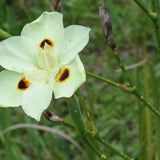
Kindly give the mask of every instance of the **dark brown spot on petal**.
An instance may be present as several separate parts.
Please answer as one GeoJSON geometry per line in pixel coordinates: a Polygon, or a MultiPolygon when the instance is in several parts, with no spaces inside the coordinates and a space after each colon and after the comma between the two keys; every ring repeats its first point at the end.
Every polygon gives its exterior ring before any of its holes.
{"type": "Polygon", "coordinates": [[[52,47],[54,47],[54,45],[53,41],[47,38],[46,38],[42,41],[41,42],[39,46],[43,49],[44,49],[45,43],[46,43],[52,47]]]}
{"type": "Polygon", "coordinates": [[[24,91],[29,87],[31,83],[27,80],[26,79],[24,76],[18,83],[18,88],[20,91],[24,91]]]}
{"type": "Polygon", "coordinates": [[[60,73],[58,76],[58,82],[63,82],[69,78],[70,76],[70,69],[68,68],[64,68],[60,73]]]}

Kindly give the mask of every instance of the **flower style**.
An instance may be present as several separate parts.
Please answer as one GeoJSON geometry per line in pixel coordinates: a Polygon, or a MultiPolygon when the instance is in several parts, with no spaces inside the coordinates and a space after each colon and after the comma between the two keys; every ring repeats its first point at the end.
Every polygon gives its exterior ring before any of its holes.
{"type": "Polygon", "coordinates": [[[12,37],[0,42],[0,65],[7,70],[0,71],[0,106],[5,107],[15,107],[21,105],[26,114],[37,120],[40,120],[41,115],[44,110],[48,107],[52,98],[52,91],[54,94],[55,98],[67,97],[71,97],[80,85],[84,82],[86,77],[84,68],[78,54],[85,46],[88,42],[89,38],[89,34],[90,28],[77,25],[72,25],[65,28],[63,26],[63,17],[61,13],[55,12],[44,12],[39,18],[34,21],[30,23],[25,25],[21,33],[21,36],[16,36],[12,37]]]}

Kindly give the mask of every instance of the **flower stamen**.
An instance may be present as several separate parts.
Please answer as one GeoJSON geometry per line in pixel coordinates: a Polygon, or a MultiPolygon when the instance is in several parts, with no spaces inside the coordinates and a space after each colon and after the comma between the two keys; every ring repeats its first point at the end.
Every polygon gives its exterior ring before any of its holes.
{"type": "Polygon", "coordinates": [[[40,46],[43,50],[46,42],[49,46],[54,47],[54,45],[53,41],[47,38],[46,38],[42,41],[41,42],[39,46],[40,46]]]}

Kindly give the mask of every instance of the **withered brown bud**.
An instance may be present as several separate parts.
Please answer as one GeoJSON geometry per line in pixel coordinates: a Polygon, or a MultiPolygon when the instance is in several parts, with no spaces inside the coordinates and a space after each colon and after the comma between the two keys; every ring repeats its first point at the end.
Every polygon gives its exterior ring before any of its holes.
{"type": "Polygon", "coordinates": [[[44,110],[43,114],[45,118],[52,122],[54,122],[59,124],[63,124],[64,122],[64,120],[52,112],[46,109],[47,110],[44,110]]]}
{"type": "Polygon", "coordinates": [[[99,15],[102,28],[105,36],[108,42],[108,43],[112,50],[113,50],[117,47],[116,46],[114,39],[113,40],[112,25],[111,18],[109,12],[105,9],[104,4],[103,4],[99,6],[99,15]]]}

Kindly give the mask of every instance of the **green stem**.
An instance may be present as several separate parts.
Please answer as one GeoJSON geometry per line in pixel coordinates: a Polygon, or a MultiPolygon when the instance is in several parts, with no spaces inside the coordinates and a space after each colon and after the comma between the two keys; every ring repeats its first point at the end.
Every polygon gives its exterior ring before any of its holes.
{"type": "Polygon", "coordinates": [[[107,160],[108,158],[107,159],[106,155],[102,154],[95,146],[91,141],[89,138],[84,138],[85,143],[87,143],[93,150],[101,159],[103,159],[107,160]]]}
{"type": "Polygon", "coordinates": [[[155,0],[153,0],[151,1],[152,5],[152,11],[155,12],[156,10],[156,4],[155,0]]]}
{"type": "Polygon", "coordinates": [[[136,89],[133,93],[147,106],[152,112],[160,118],[160,112],[151,106],[152,105],[148,102],[147,101],[142,95],[141,96],[137,90],[136,89]]]}
{"type": "Polygon", "coordinates": [[[81,92],[79,88],[78,91],[77,91],[80,103],[81,107],[82,106],[86,116],[88,117],[86,118],[90,121],[92,121],[92,119],[89,113],[85,102],[81,92]]]}
{"type": "Polygon", "coordinates": [[[115,50],[113,50],[114,55],[116,59],[119,64],[120,68],[121,68],[123,73],[124,73],[125,78],[127,79],[130,85],[130,86],[134,86],[133,83],[130,78],[126,70],[124,65],[121,60],[119,56],[119,53],[115,50]]]}
{"type": "Polygon", "coordinates": [[[91,131],[94,136],[97,132],[97,130],[95,126],[92,118],[89,112],[88,111],[87,107],[81,92],[79,88],[78,91],[77,91],[80,103],[80,105],[83,109],[88,120],[87,123],[88,121],[87,125],[88,124],[91,131]]]}
{"type": "Polygon", "coordinates": [[[157,47],[159,54],[160,52],[160,29],[156,26],[154,26],[154,30],[156,38],[157,43],[157,47]]]}
{"type": "MultiPolygon", "coordinates": [[[[152,65],[151,68],[151,72],[150,70],[152,82],[151,83],[153,99],[153,104],[156,105],[160,103],[159,95],[159,91],[157,86],[159,85],[159,79],[157,79],[157,77],[155,73],[155,72],[154,68],[155,69],[152,65]]],[[[155,127],[155,136],[154,140],[155,144],[155,151],[154,149],[155,160],[159,160],[160,158],[160,135],[159,137],[160,133],[160,119],[156,117],[154,120],[154,124],[153,124],[155,127]]],[[[158,105],[157,108],[159,107],[158,105]]]]}
{"type": "Polygon", "coordinates": [[[97,130],[92,119],[92,118],[89,113],[83,97],[80,90],[78,90],[78,96],[80,99],[80,103],[82,103],[82,106],[87,117],[87,118],[90,122],[91,126],[90,125],[91,131],[92,132],[89,132],[90,135],[94,137],[103,144],[107,147],[109,148],[116,153],[127,160],[131,160],[131,158],[126,155],[122,152],[121,152],[115,148],[107,142],[100,137],[97,132],[97,130]]]}
{"type": "Polygon", "coordinates": [[[133,87],[129,87],[125,85],[118,83],[115,82],[110,80],[97,75],[90,72],[86,72],[87,75],[100,80],[109,84],[111,84],[111,85],[121,89],[127,92],[133,93],[132,92],[136,89],[133,87]]]}
{"type": "Polygon", "coordinates": [[[110,149],[122,157],[126,160],[135,160],[129,157],[125,154],[122,152],[118,150],[107,142],[103,139],[97,134],[95,136],[96,139],[110,149]]]}
{"type": "Polygon", "coordinates": [[[154,23],[154,29],[157,42],[158,53],[159,52],[160,54],[160,26],[159,28],[160,22],[160,14],[159,5],[159,1],[157,0],[151,0],[154,1],[153,4],[153,6],[152,6],[154,10],[157,14],[157,21],[158,22],[154,23]]]}
{"type": "Polygon", "coordinates": [[[160,13],[159,8],[159,0],[152,0],[152,10],[153,12],[157,12],[159,14],[160,13]]]}
{"type": "Polygon", "coordinates": [[[0,39],[4,39],[10,37],[11,35],[2,29],[0,27],[0,39]]]}
{"type": "Polygon", "coordinates": [[[135,87],[129,87],[122,84],[117,83],[110,80],[104,78],[95,74],[88,72],[86,72],[87,74],[88,75],[95,78],[107,83],[108,83],[114,86],[130,93],[132,93],[142,101],[153,113],[159,117],[160,117],[160,112],[151,106],[151,104],[147,102],[145,98],[141,95],[135,87]]]}
{"type": "Polygon", "coordinates": [[[153,23],[157,25],[156,22],[157,24],[156,19],[157,17],[152,14],[151,13],[145,6],[143,3],[138,0],[133,0],[144,12],[153,22],[153,23]]]}
{"type": "MultiPolygon", "coordinates": [[[[152,134],[151,136],[152,131],[151,116],[151,114],[149,108],[145,108],[145,120],[146,132],[145,130],[146,134],[146,146],[147,156],[147,160],[151,160],[153,159],[152,148],[152,134]]],[[[144,82],[145,87],[144,85],[145,93],[145,97],[147,101],[150,99],[150,91],[149,82],[150,78],[148,77],[150,77],[148,65],[150,64],[146,63],[144,66],[144,80],[145,84],[144,82]]],[[[148,58],[147,51],[147,45],[146,38],[146,34],[144,34],[144,43],[143,47],[144,55],[145,58],[148,58]]]]}
{"type": "MultiPolygon", "coordinates": [[[[155,112],[155,116],[156,114],[160,119],[160,113],[157,109],[152,107],[150,103],[148,103],[146,99],[142,96],[136,88],[137,87],[132,87],[130,88],[134,90],[128,91],[129,92],[135,94],[135,96],[139,98],[154,114],[155,112]]],[[[134,86],[133,83],[129,77],[123,63],[122,62],[120,58],[117,50],[115,49],[116,50],[112,50],[114,55],[116,59],[119,64],[119,65],[123,72],[126,78],[131,86],[134,86]]]]}
{"type": "Polygon", "coordinates": [[[89,140],[93,137],[89,136],[91,137],[88,137],[86,125],[83,118],[79,104],[78,98],[74,95],[72,98],[68,99],[68,105],[69,111],[74,122],[76,127],[85,143],[89,146],[90,146],[93,151],[102,159],[106,159],[105,160],[107,159],[105,155],[100,152],[96,145],[95,145],[89,140]]]}
{"type": "Polygon", "coordinates": [[[78,98],[74,95],[71,99],[70,97],[68,100],[67,99],[69,111],[74,122],[75,126],[82,136],[82,137],[85,136],[86,132],[86,125],[83,118],[79,104],[78,98]]]}
{"type": "Polygon", "coordinates": [[[144,4],[138,0],[133,0],[144,12],[152,21],[154,25],[156,38],[158,51],[160,54],[160,34],[159,27],[160,29],[159,25],[158,20],[159,22],[159,14],[160,12],[158,6],[159,5],[158,0],[152,0],[152,9],[155,13],[156,10],[157,12],[155,15],[147,9],[146,8],[144,4]]]}
{"type": "MultiPolygon", "coordinates": [[[[145,120],[144,107],[143,109],[141,101],[138,101],[137,104],[139,108],[138,107],[138,112],[139,128],[138,126],[139,130],[139,141],[138,156],[138,160],[141,160],[146,159],[144,160],[148,159],[146,157],[146,154],[147,156],[145,147],[146,145],[146,132],[144,132],[145,130],[145,126],[144,122],[145,120]]],[[[142,75],[141,72],[141,68],[138,67],[136,70],[136,85],[138,89],[138,90],[142,89],[141,85],[141,81],[140,76],[142,75]]],[[[136,38],[134,44],[135,42],[136,50],[136,58],[137,62],[141,59],[139,58],[138,45],[138,39],[136,35],[135,38],[136,38]]]]}
{"type": "MultiPolygon", "coordinates": [[[[102,159],[107,159],[107,157],[103,154],[102,154],[94,143],[92,143],[93,138],[94,138],[99,141],[107,147],[111,149],[111,150],[127,160],[133,160],[123,153],[119,151],[107,142],[104,140],[99,136],[98,137],[98,133],[97,133],[93,135],[93,133],[87,130],[80,108],[78,100],[79,99],[75,96],[69,99],[68,100],[68,105],[69,111],[71,115],[77,129],[81,135],[82,138],[85,143],[89,146],[90,146],[93,151],[102,159]]],[[[86,107],[86,112],[88,112],[87,109],[86,107]]],[[[92,119],[91,116],[90,118],[92,119]]]]}
{"type": "Polygon", "coordinates": [[[64,119],[63,125],[73,128],[76,128],[74,127],[76,126],[71,123],[65,120],[64,119]]]}

